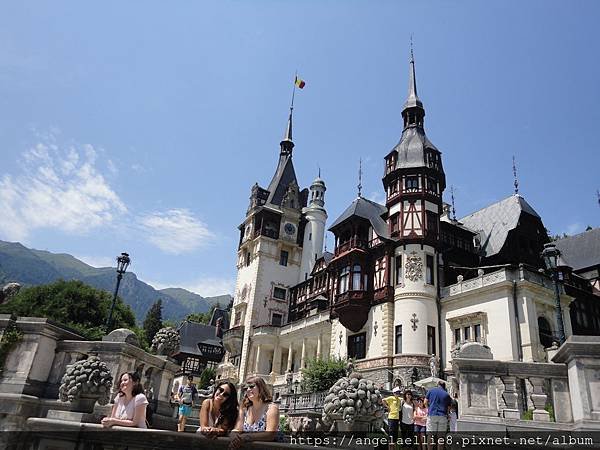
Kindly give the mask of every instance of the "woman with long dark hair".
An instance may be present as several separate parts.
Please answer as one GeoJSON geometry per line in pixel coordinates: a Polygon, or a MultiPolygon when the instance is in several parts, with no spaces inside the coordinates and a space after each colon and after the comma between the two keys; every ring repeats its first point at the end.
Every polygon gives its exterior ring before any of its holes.
{"type": "Polygon", "coordinates": [[[227,435],[234,426],[236,422],[238,414],[238,407],[237,392],[235,387],[231,382],[224,381],[217,384],[216,388],[211,399],[207,399],[203,401],[200,411],[200,426],[197,431],[203,435],[210,438],[214,438],[227,435]]]}
{"type": "Polygon", "coordinates": [[[273,403],[271,394],[264,380],[259,377],[251,377],[246,380],[244,388],[245,394],[235,427],[232,431],[232,439],[229,448],[233,450],[240,448],[245,442],[254,441],[273,441],[276,439],[279,426],[279,408],[277,404],[273,403]]]}
{"type": "Polygon", "coordinates": [[[147,397],[143,394],[143,387],[141,383],[139,374],[135,373],[125,372],[119,378],[119,391],[115,398],[110,417],[103,418],[101,422],[104,427],[121,426],[129,427],[146,428],[146,410],[148,403],[147,397]]]}

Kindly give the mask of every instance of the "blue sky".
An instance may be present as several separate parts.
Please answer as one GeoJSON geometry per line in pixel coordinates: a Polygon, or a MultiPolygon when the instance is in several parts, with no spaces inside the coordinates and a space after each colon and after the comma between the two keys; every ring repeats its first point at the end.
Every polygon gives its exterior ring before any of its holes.
{"type": "Polygon", "coordinates": [[[513,193],[512,156],[516,156],[521,193],[538,212],[551,233],[575,233],[599,224],[597,127],[600,122],[600,41],[597,31],[600,3],[596,1],[275,1],[84,2],[59,0],[51,2],[2,2],[0,10],[0,238],[40,249],[69,253],[97,266],[107,265],[123,250],[132,254],[132,270],[156,287],[182,286],[206,296],[234,291],[237,226],[244,217],[252,184],[267,186],[274,171],[288,112],[294,71],[307,81],[305,89],[297,93],[294,114],[294,162],[301,187],[307,187],[320,169],[327,184],[326,203],[330,224],[356,196],[358,161],[363,158],[363,195],[382,202],[383,158],[400,139],[401,111],[406,96],[410,37],[413,33],[419,95],[426,108],[426,131],[431,141],[442,151],[448,186],[453,185],[459,218],[513,193]]]}

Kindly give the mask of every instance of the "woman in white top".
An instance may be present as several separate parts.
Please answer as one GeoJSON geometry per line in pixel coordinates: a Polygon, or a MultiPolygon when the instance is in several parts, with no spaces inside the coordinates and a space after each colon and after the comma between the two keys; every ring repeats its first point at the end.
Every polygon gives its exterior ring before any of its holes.
{"type": "Polygon", "coordinates": [[[143,393],[143,388],[140,382],[140,376],[136,373],[123,373],[119,379],[119,390],[118,394],[115,398],[110,417],[103,418],[101,422],[104,427],[121,426],[129,427],[146,428],[146,408],[148,404],[147,398],[143,393]]]}
{"type": "Polygon", "coordinates": [[[403,446],[411,447],[415,443],[414,438],[414,406],[412,392],[407,389],[404,393],[401,409],[399,412],[400,418],[400,427],[403,446]]]}

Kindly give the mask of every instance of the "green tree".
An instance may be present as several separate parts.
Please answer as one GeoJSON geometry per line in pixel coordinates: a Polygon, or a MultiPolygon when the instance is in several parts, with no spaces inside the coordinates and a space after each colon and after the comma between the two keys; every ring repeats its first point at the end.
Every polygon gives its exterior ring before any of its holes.
{"type": "Polygon", "coordinates": [[[209,311],[204,313],[195,313],[189,314],[185,319],[189,321],[205,324],[209,324],[212,317],[213,313],[217,308],[221,309],[220,303],[217,302],[216,304],[212,305],[209,311]]]}
{"type": "Polygon", "coordinates": [[[200,376],[200,379],[197,388],[200,389],[207,389],[210,384],[210,380],[215,380],[216,374],[215,370],[214,368],[206,367],[202,372],[200,376]]]}
{"type": "MultiPolygon", "coordinates": [[[[0,306],[0,313],[11,313],[17,316],[45,317],[71,328],[83,336],[90,339],[100,339],[106,332],[104,326],[112,301],[112,295],[108,292],[97,289],[76,280],[59,280],[53,283],[21,289],[11,300],[0,306]]],[[[112,329],[125,327],[131,329],[135,327],[135,317],[132,309],[119,298],[117,298],[113,315],[112,329]]]]}
{"type": "Polygon", "coordinates": [[[157,332],[163,327],[162,316],[162,300],[158,299],[151,307],[147,314],[143,323],[143,328],[145,335],[146,340],[148,343],[152,343],[152,340],[157,332]]]}
{"type": "Polygon", "coordinates": [[[341,378],[346,376],[347,361],[337,358],[333,358],[328,360],[320,359],[312,359],[308,360],[306,367],[302,369],[302,390],[305,392],[315,392],[327,390],[341,378]]]}

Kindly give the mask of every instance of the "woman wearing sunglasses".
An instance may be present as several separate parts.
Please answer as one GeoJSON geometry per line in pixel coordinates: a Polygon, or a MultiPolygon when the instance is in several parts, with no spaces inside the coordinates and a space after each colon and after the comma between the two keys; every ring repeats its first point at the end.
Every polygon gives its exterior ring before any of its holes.
{"type": "Polygon", "coordinates": [[[234,450],[240,448],[245,442],[254,441],[274,441],[277,436],[279,424],[279,409],[278,405],[272,402],[272,397],[264,380],[258,377],[249,377],[244,387],[245,393],[243,401],[234,430],[232,430],[232,438],[229,449],[234,450]]]}
{"type": "Polygon", "coordinates": [[[210,438],[214,438],[227,435],[235,424],[238,414],[238,409],[237,392],[235,387],[231,382],[224,381],[218,384],[211,399],[205,400],[202,404],[199,417],[200,422],[200,426],[197,431],[203,435],[210,438]]]}

